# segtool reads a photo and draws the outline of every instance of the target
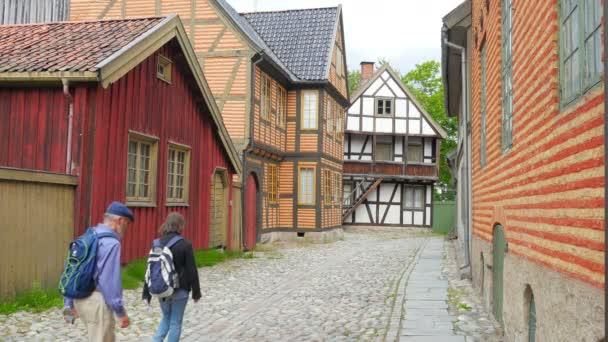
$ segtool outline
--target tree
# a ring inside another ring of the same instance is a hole
[[[440,64],[436,61],[428,61],[416,65],[415,68],[402,77],[402,82],[426,111],[447,133],[447,138],[441,142],[440,165],[440,174],[439,181],[446,187],[452,188],[451,173],[447,161],[447,155],[457,146],[457,119],[446,115],[444,104],[444,92],[443,85],[440,73]]]
[[[356,91],[359,86],[361,77],[361,74],[359,70],[354,70],[356,71],[349,71],[348,74],[348,82],[349,94],[352,94],[351,95]]]

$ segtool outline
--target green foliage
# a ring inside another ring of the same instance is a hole
[[[121,272],[122,284],[124,289],[136,289],[140,287],[143,282],[147,266],[147,259],[139,259],[131,262],[122,268]]]
[[[456,118],[447,117],[444,106],[444,92],[443,85],[440,73],[440,64],[436,61],[428,61],[420,64],[417,64],[415,68],[402,77],[402,81],[420,104],[431,116],[446,132],[448,136],[441,144],[440,159],[440,175],[439,180],[444,186],[451,187],[452,183],[450,170],[447,161],[447,154],[456,147],[457,143],[458,126]]]
[[[461,310],[469,311],[473,308],[468,305],[464,303],[458,303],[458,308]]]
[[[39,283],[33,283],[32,290],[19,294],[14,298],[0,303],[0,315],[7,315],[15,312],[27,310],[33,312],[40,312],[54,307],[61,308],[63,304],[63,298],[56,289],[43,289]]]
[[[359,70],[354,70],[356,71],[349,71],[348,74],[348,80],[349,94],[352,94],[351,95],[356,91],[359,86],[361,78],[361,74]]]
[[[242,258],[247,259],[251,259],[254,257],[252,252],[246,253],[238,251],[224,251],[217,249],[212,249],[210,250],[200,250],[195,252],[195,259],[197,267],[207,267],[215,265],[226,260]]]

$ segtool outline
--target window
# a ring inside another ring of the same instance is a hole
[[[324,204],[326,205],[330,205],[333,201],[333,195],[331,181],[332,183],[332,175],[330,170],[323,170],[323,194]]]
[[[353,191],[352,186],[353,185],[348,183],[343,185],[343,199],[342,199],[344,206],[350,206],[352,203],[352,196],[351,192]]]
[[[165,57],[165,56],[160,55],[158,56],[157,67],[157,77],[162,80],[168,83],[171,83],[171,64],[172,64],[171,60]]]
[[[268,194],[268,199],[270,203],[278,203],[278,177],[277,166],[272,164],[268,164],[267,184]]]
[[[561,14],[560,51],[561,55],[560,70],[561,81],[560,79],[561,100],[562,104],[570,103],[600,81],[603,68],[601,57],[602,49],[600,28],[602,12],[600,0],[561,0]]]
[[[336,172],[333,173],[334,178],[333,185],[333,200],[334,204],[339,204],[341,199],[340,197],[341,191],[341,178],[340,173]]]
[[[423,152],[422,145],[420,144],[413,143],[413,145],[410,141],[408,144],[407,151],[407,162],[410,163],[412,162],[417,163],[422,163],[423,161]]]
[[[393,103],[393,99],[376,99],[376,114],[379,115],[392,115],[394,106]]]
[[[409,187],[405,189],[405,207],[411,209],[424,209],[424,188],[420,187]]]
[[[318,105],[318,91],[302,91],[302,110],[301,129],[317,129]]]
[[[272,84],[270,78],[264,74],[262,74],[261,81],[261,93],[260,108],[260,112],[261,118],[268,120],[270,119],[271,109],[271,98]]]
[[[127,187],[126,192],[127,202],[132,205],[144,204],[145,205],[153,204],[155,199],[156,165],[156,155],[157,151],[156,144],[156,139],[148,136],[131,133],[129,136],[127,166]]]
[[[343,121],[344,111],[341,107],[336,104],[335,126],[336,126],[336,134],[338,138],[342,138],[343,136]]]
[[[315,167],[299,167],[299,177],[298,200],[298,204],[315,205],[315,195],[314,191],[315,183]]]
[[[487,76],[486,55],[486,45],[484,44],[481,51],[481,111],[480,148],[480,166],[483,168],[486,164],[486,99]]]
[[[181,145],[170,144],[168,148],[167,179],[167,203],[186,203],[188,198],[189,163],[190,155],[190,149]]]
[[[327,101],[326,118],[326,130],[329,135],[333,135],[335,133],[334,118],[334,104],[333,102],[329,97]]]
[[[284,128],[285,126],[287,111],[287,93],[285,89],[279,86],[277,88],[277,125]]]
[[[342,61],[343,59],[341,50],[336,46],[336,60],[335,62],[337,75],[339,76],[343,76],[342,67]]]
[[[503,0],[502,17],[502,137],[502,147],[504,152],[512,147],[512,132],[513,124],[512,120],[513,108],[513,95],[512,72],[512,0]]]
[[[392,153],[392,143],[384,143],[378,142],[376,145],[376,150],[375,159],[379,161],[391,161],[393,160]]]

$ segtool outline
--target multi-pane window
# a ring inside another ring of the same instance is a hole
[[[502,137],[502,145],[503,151],[508,149],[512,146],[513,110],[513,88],[512,65],[512,0],[503,0],[502,15]]]
[[[335,130],[334,121],[334,105],[333,101],[329,98],[327,99],[326,120],[326,130],[328,134],[333,135]]]
[[[314,190],[315,184],[315,167],[300,167],[299,170],[298,198],[298,203],[302,204],[315,205],[315,194]]]
[[[419,163],[423,162],[423,149],[421,144],[411,143],[412,142],[408,143],[407,152],[407,162],[409,163],[413,162],[415,163]]]
[[[270,203],[278,203],[278,175],[277,166],[269,163],[268,168],[267,182],[268,194],[268,199]]]
[[[381,99],[376,99],[376,114],[379,115],[392,115],[394,106],[393,99],[385,99],[379,98]]]
[[[285,127],[286,118],[287,112],[287,93],[285,89],[279,86],[278,88],[277,86],[277,125],[280,127]]]
[[[578,97],[601,80],[601,75],[603,71],[603,66],[601,58],[602,49],[601,38],[601,20],[602,12],[600,0],[561,0],[561,24],[560,47],[561,59],[560,68],[561,82],[560,86],[562,104],[567,104]]]
[[[318,107],[318,91],[302,91],[302,114],[301,123],[302,129],[317,129]]]
[[[376,145],[376,150],[375,159],[379,161],[391,161],[393,160],[392,155],[392,151],[393,147],[392,143],[388,143],[378,142]]]
[[[187,148],[175,145],[169,145],[168,152],[167,175],[167,202],[178,202],[183,203],[187,201],[187,192],[189,169],[189,149]]]
[[[333,176],[334,176],[333,183],[333,201],[335,204],[339,204],[341,197],[340,199],[341,189],[341,178],[340,173],[334,171]]]
[[[323,194],[324,204],[327,205],[331,204],[333,201],[332,183],[332,174],[330,170],[323,170]]]
[[[157,65],[157,77],[162,80],[168,83],[171,83],[171,67],[172,63],[171,60],[161,55],[158,56]]]
[[[351,205],[352,201],[352,196],[351,192],[353,191],[352,186],[352,185],[347,183],[343,185],[343,196],[342,200],[344,205],[347,206]]]
[[[486,55],[486,45],[484,44],[481,51],[481,113],[480,154],[480,164],[483,168],[486,164],[486,110],[487,112],[486,103],[487,76]]]
[[[154,200],[155,182],[156,178],[155,174],[156,170],[155,164],[156,160],[156,140],[147,137],[131,134],[129,137],[128,147],[127,170],[127,183],[126,196],[128,202],[143,202],[152,203]]]
[[[336,105],[335,107],[335,111],[336,113],[335,118],[336,134],[340,139],[343,135],[343,123],[344,111],[340,106]]]
[[[264,74],[262,74],[261,81],[261,89],[260,110],[260,114],[262,118],[266,119],[270,119],[271,109],[271,103],[272,83],[270,78]]]
[[[424,209],[424,188],[420,187],[409,187],[405,189],[405,207],[412,209]]]

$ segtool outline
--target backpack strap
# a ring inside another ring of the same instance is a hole
[[[95,233],[97,239],[105,238],[106,237],[110,237],[115,239],[118,240],[118,238],[115,234],[108,232],[103,232],[101,233]]]
[[[170,248],[178,242],[184,239],[183,238],[183,237],[179,235],[177,235],[175,236],[169,240],[165,246],[168,248]]]

